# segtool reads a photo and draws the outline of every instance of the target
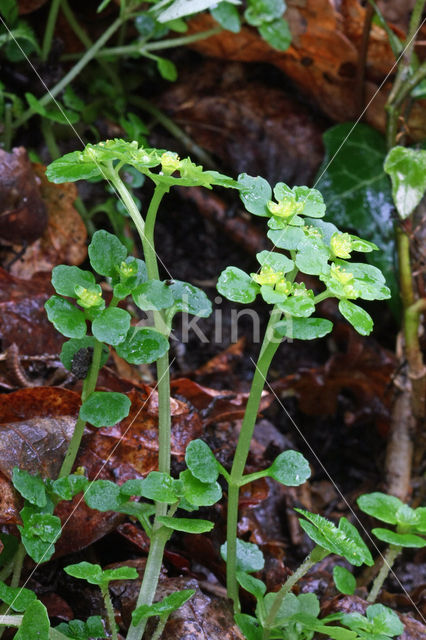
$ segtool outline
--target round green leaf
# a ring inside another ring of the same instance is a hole
[[[405,219],[411,215],[423,197],[426,190],[426,151],[411,149],[400,146],[396,146],[389,151],[384,164],[384,170],[390,175],[392,183],[392,193],[395,205],[401,218]]]
[[[256,255],[258,262],[263,266],[269,266],[275,271],[286,273],[292,271],[295,266],[293,260],[291,260],[284,255],[276,252],[264,250]]]
[[[215,523],[201,519],[179,518],[164,516],[160,516],[156,519],[166,527],[173,530],[189,533],[198,534],[207,532],[213,529]]]
[[[38,476],[34,476],[30,474],[25,470],[14,467],[12,477],[12,481],[15,488],[22,496],[32,504],[43,508],[47,504],[46,489],[43,479]]]
[[[218,502],[222,496],[222,491],[218,482],[205,483],[193,476],[190,470],[186,470],[179,475],[179,477],[182,483],[183,495],[186,500],[192,505],[197,507],[202,506],[210,506]]]
[[[49,640],[50,634],[50,623],[46,607],[37,599],[28,606],[25,612],[20,626],[14,637],[14,640],[36,640]]]
[[[272,229],[268,231],[267,235],[275,247],[276,247],[288,250],[296,250],[301,241],[305,238],[304,230],[300,227],[288,226],[283,229],[275,230]]]
[[[97,480],[89,483],[84,494],[84,498],[87,505],[91,508],[101,512],[112,511],[119,511],[123,500],[121,499],[120,488],[117,484],[108,480]]]
[[[139,308],[145,311],[152,310],[159,310],[171,307],[173,303],[173,297],[171,289],[166,283],[158,280],[151,280],[141,284],[132,291],[132,296],[135,303]]]
[[[273,478],[277,481],[287,486],[298,486],[304,483],[311,475],[311,471],[308,462],[301,453],[291,450],[282,453],[277,457],[267,471],[269,476]]]
[[[62,345],[62,349],[60,355],[60,360],[66,369],[71,370],[75,354],[81,349],[94,348],[97,340],[91,336],[87,336],[79,339],[74,338],[67,341]],[[102,349],[101,361],[100,365],[102,368],[109,358],[109,352],[108,347],[104,345]]]
[[[300,295],[298,296],[292,296],[288,298],[284,301],[278,304],[280,310],[289,314],[295,317],[305,318],[311,316],[315,310],[315,306],[314,302],[313,297]]]
[[[219,466],[209,446],[202,440],[197,439],[190,442],[186,449],[185,458],[186,463],[193,476],[203,483],[209,483],[214,482],[217,480],[219,473]]]
[[[75,289],[77,285],[84,287],[89,287],[95,285],[95,277],[91,272],[83,270],[75,266],[59,265],[54,267],[52,273],[52,284],[58,294],[69,297],[76,298]]]
[[[368,335],[371,333],[373,326],[373,321],[370,315],[363,309],[348,300],[339,300],[339,310],[341,313],[356,330],[356,331],[362,335]]]
[[[252,26],[260,26],[265,23],[269,23],[282,16],[286,7],[284,0],[249,0],[247,9],[245,11],[244,15],[248,23]]]
[[[426,540],[417,535],[411,534],[402,534],[391,531],[387,529],[381,528],[375,528],[371,531],[377,538],[384,542],[397,546],[412,548],[422,548],[426,547]]]
[[[243,173],[238,176],[238,184],[240,188],[240,197],[247,211],[255,215],[265,217],[270,217],[270,213],[267,207],[267,203],[272,199],[272,190],[268,182],[263,177],[253,177]]]
[[[196,593],[192,588],[191,590],[183,590],[175,592],[166,597],[162,600],[149,605],[143,605],[134,610],[132,614],[132,625],[138,625],[143,619],[155,616],[165,617],[179,608]]]
[[[126,310],[115,307],[103,310],[95,319],[92,323],[92,331],[97,340],[112,345],[117,345],[124,341],[130,327],[131,316]]]
[[[276,333],[280,336],[290,339],[310,340],[323,337],[332,331],[333,326],[332,322],[326,319],[318,318],[298,318],[296,317],[283,320],[276,324],[274,328]]]
[[[115,425],[123,419],[128,416],[130,410],[131,402],[128,397],[121,393],[113,392],[92,392],[81,406],[79,414],[82,420],[91,424],[96,427],[111,426]]]
[[[360,509],[365,513],[389,524],[397,524],[396,514],[398,510],[403,504],[401,500],[396,497],[379,492],[373,492],[373,493],[362,495],[357,499],[357,503]]]
[[[177,311],[188,313],[201,317],[208,317],[212,311],[212,305],[206,294],[200,289],[188,283],[182,281],[174,280],[169,287],[173,296],[174,306]]]
[[[352,573],[342,566],[336,565],[333,569],[333,576],[334,582],[336,587],[339,592],[348,595],[353,595],[355,591],[356,587],[356,580]]]
[[[163,472],[151,471],[148,475],[142,482],[142,496],[143,496],[149,499],[168,504],[173,504],[177,502],[179,498],[175,488],[175,482],[171,476]]]
[[[72,474],[55,480],[52,484],[53,491],[64,500],[70,500],[79,493],[85,491],[89,481],[84,475]]]
[[[246,304],[254,301],[259,291],[259,286],[252,280],[250,276],[240,269],[232,266],[227,268],[221,273],[217,285],[218,292],[228,299],[235,302],[246,303]]]
[[[86,334],[87,329],[85,317],[83,312],[72,305],[69,301],[54,295],[45,302],[45,307],[49,321],[52,322],[56,329],[66,337],[73,338],[83,338]]]
[[[266,585],[260,580],[254,577],[247,573],[243,572],[237,572],[237,580],[241,587],[253,595],[254,595],[257,600],[260,600],[265,595],[266,589]]]
[[[114,276],[116,273],[116,267],[127,258],[127,250],[117,237],[104,230],[98,230],[93,234],[91,242],[88,248],[90,262],[93,268],[98,274],[106,276]]]
[[[85,580],[91,584],[97,585],[101,585],[103,581],[102,576],[103,573],[100,565],[82,561],[82,562],[65,567],[64,571],[69,575],[76,578]]]
[[[316,219],[325,216],[326,206],[324,202],[322,193],[319,190],[305,186],[297,186],[292,189],[296,196],[298,202],[303,202],[304,206],[302,213],[305,216]],[[309,223],[307,219],[305,223]]]
[[[237,539],[237,571],[248,573],[259,571],[264,568],[264,560],[263,553],[256,544],[246,542],[240,539]],[[226,563],[227,557],[227,544],[226,542],[221,546],[220,550],[222,558]]]
[[[292,38],[291,32],[287,20],[280,18],[271,22],[265,22],[259,26],[259,32],[263,39],[273,48],[279,51],[286,51],[290,46]]]
[[[131,364],[140,364],[144,363],[148,364],[157,360],[165,354],[169,348],[169,343],[164,335],[152,328],[147,328],[131,327],[124,341],[117,345],[116,350],[117,354]]]
[[[306,238],[299,243],[295,263],[302,273],[313,275],[318,275],[327,272],[328,262],[330,255],[330,251],[322,241],[314,238]]]
[[[390,636],[396,636],[401,635],[404,631],[404,626],[397,613],[388,607],[381,604],[374,604],[367,607],[366,612],[366,617],[372,624],[371,632],[374,635],[384,634]]]
[[[210,10],[213,17],[223,28],[234,33],[238,33],[241,29],[241,25],[238,10],[234,5],[226,1],[222,1],[215,7]]]

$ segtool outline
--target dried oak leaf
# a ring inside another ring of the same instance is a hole
[[[9,153],[0,148],[0,201],[1,205],[0,220],[0,239],[7,242],[20,245],[33,242],[43,234],[47,224],[47,217],[46,208],[41,196],[39,187],[40,181],[34,173],[25,148],[17,147]]]
[[[74,206],[78,194],[76,185],[72,183],[54,184],[48,181],[45,175],[45,167],[39,164],[34,164],[34,173],[38,178],[40,185],[39,189],[47,210],[47,225],[42,236],[30,245],[21,257],[12,264],[10,273],[23,278],[30,278],[35,272],[42,271],[51,272],[53,267],[59,264],[79,265],[84,261],[87,255],[87,231],[84,223]]]

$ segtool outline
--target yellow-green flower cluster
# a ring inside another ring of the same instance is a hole
[[[349,233],[339,233],[337,232],[332,235],[330,242],[330,247],[332,252],[334,256],[340,258],[347,259],[351,257],[352,245],[352,239]]]
[[[288,219],[299,213],[303,212],[304,204],[301,202],[297,202],[295,197],[286,196],[286,197],[278,201],[277,203],[273,201],[269,201],[267,204],[268,209],[273,216],[280,218]]]
[[[77,303],[84,308],[89,308],[98,307],[104,304],[104,301],[102,297],[102,288],[98,285],[93,285],[93,287],[87,288],[81,285],[76,285],[75,289],[75,293],[77,296]]]

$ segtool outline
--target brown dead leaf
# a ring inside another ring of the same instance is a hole
[[[19,11],[20,15],[28,14],[38,9],[45,4],[46,4],[47,0],[18,0]]]

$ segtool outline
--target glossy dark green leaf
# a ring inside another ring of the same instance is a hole
[[[250,276],[240,269],[236,267],[227,267],[221,274],[218,281],[217,286],[219,293],[228,299],[233,301],[247,304],[254,301],[259,291],[259,286],[252,280]]]
[[[90,179],[102,176],[102,172],[101,167],[94,162],[87,161],[83,161],[82,153],[79,150],[65,155],[51,163],[46,170],[46,175],[49,181],[56,183],[72,182],[84,179]]]
[[[75,293],[75,287],[78,285],[85,287],[95,285],[95,278],[93,273],[81,269],[75,266],[59,265],[54,267],[52,273],[52,284],[58,294],[69,297],[78,297]]]
[[[395,532],[382,528],[375,528],[371,531],[376,537],[382,541],[392,545],[411,548],[422,548],[426,547],[426,540],[414,534],[404,534]]]
[[[174,280],[169,287],[173,297],[173,304],[175,309],[180,312],[189,313],[201,317],[207,317],[211,314],[212,308],[211,303],[204,291],[188,283],[182,281]]]
[[[200,519],[180,518],[163,516],[159,516],[158,521],[162,523],[167,528],[178,531],[188,533],[199,534],[207,532],[213,529],[214,523],[206,520]]]
[[[113,392],[92,392],[82,405],[79,414],[82,420],[91,424],[96,427],[113,426],[129,415],[131,402],[127,396],[121,393]]]
[[[32,504],[43,508],[47,504],[46,489],[45,484],[42,478],[38,476],[34,476],[30,474],[25,470],[14,467],[12,477],[12,481],[15,488],[22,496]]]
[[[104,230],[98,230],[93,234],[91,242],[88,247],[88,251],[91,265],[98,274],[106,276],[114,276],[116,273],[116,267],[127,258],[127,249],[116,236]]]
[[[214,7],[210,10],[213,17],[223,28],[233,33],[238,33],[241,28],[241,23],[237,7],[229,2],[223,1]]]
[[[384,164],[384,169],[390,176],[392,183],[392,193],[395,205],[399,215],[403,220],[411,215],[420,202],[426,190],[426,151],[411,149],[400,146],[396,146],[389,151]]]
[[[97,480],[88,483],[84,496],[86,504],[91,508],[101,512],[110,511],[119,511],[124,500],[121,496],[119,485],[109,480]]]
[[[397,524],[396,514],[398,510],[403,504],[401,500],[396,497],[379,492],[373,492],[373,493],[362,495],[357,499],[357,503],[360,509],[365,513],[389,524]]]
[[[102,342],[112,345],[117,345],[124,341],[127,335],[130,325],[131,316],[126,310],[115,307],[105,309],[98,315],[92,323],[92,332],[96,339]]]
[[[117,345],[116,350],[117,354],[131,364],[140,364],[144,363],[149,364],[155,361],[164,355],[169,350],[169,343],[164,335],[152,328],[138,327],[131,327],[124,341]]]
[[[168,504],[173,504],[177,502],[179,498],[175,489],[175,482],[171,476],[163,472],[151,471],[142,483],[142,495],[149,499]]]
[[[298,296],[292,296],[286,299],[285,301],[278,304],[280,310],[293,316],[296,318],[306,318],[312,315],[315,310],[315,306],[314,302],[313,297],[300,295]]]
[[[15,612],[24,612],[35,599],[36,601],[36,594],[32,591],[23,587],[14,588],[7,585],[4,582],[0,581],[0,599],[11,608]]]
[[[356,330],[356,331],[362,335],[369,335],[373,328],[373,321],[370,315],[365,310],[348,300],[339,300],[339,310],[346,319]]]
[[[237,580],[241,587],[253,595],[254,595],[257,600],[261,599],[265,595],[266,589],[266,585],[260,580],[254,577],[247,573],[239,571],[241,572],[237,572]]]
[[[279,51],[286,51],[290,46],[292,39],[292,35],[287,21],[283,18],[279,18],[271,22],[262,23],[259,27],[259,32],[263,39],[273,48]]]
[[[240,197],[247,211],[255,215],[265,217],[270,217],[270,213],[267,207],[267,203],[272,199],[272,190],[268,182],[263,178],[259,176],[253,177],[243,173],[238,176],[238,184],[240,188]]]
[[[46,301],[45,306],[48,318],[59,332],[66,337],[73,338],[83,338],[86,334],[87,329],[85,317],[83,312],[75,307],[68,301],[58,296],[53,296]]]
[[[157,280],[151,280],[140,285],[132,291],[132,296],[135,303],[139,308],[145,311],[152,310],[159,310],[171,307],[173,303],[173,295],[170,287],[164,282]]]
[[[353,595],[355,591],[356,587],[356,580],[352,573],[350,572],[344,567],[337,565],[333,568],[333,577],[335,585],[338,591],[346,595]]]
[[[143,605],[134,610],[132,614],[132,624],[137,625],[144,619],[154,616],[166,617],[179,608],[195,594],[195,590],[191,589],[174,592],[162,600],[151,605]]]
[[[248,573],[259,571],[264,568],[264,560],[263,553],[256,544],[237,539],[237,571]],[[222,558],[226,561],[227,557],[227,544],[226,542],[221,546],[220,550]]]
[[[90,563],[86,561],[64,567],[64,571],[69,575],[76,578],[86,580],[88,583],[96,585],[101,585],[103,581],[103,572],[101,566],[97,564]]]
[[[219,465],[210,448],[203,440],[197,439],[190,442],[186,449],[185,456],[186,463],[193,476],[203,483],[209,483],[214,482],[217,480],[219,473]]]
[[[222,496],[222,491],[218,482],[202,482],[194,476],[192,474],[190,470],[186,470],[180,473],[179,478],[182,484],[183,497],[191,504],[196,507],[203,506],[210,506],[218,502]]]
[[[318,318],[295,318],[297,317],[283,320],[276,324],[274,328],[276,333],[280,336],[290,339],[310,340],[323,337],[332,331],[333,326],[332,322],[326,319]]]
[[[290,450],[280,453],[268,470],[268,476],[273,478],[277,481],[287,486],[298,486],[302,484],[310,477],[311,473],[310,467],[308,462],[301,453],[293,450]]]
[[[84,475],[72,474],[55,480],[52,484],[52,488],[54,492],[64,500],[71,500],[76,495],[84,491],[88,485],[89,481]]]
[[[64,342],[60,355],[60,360],[66,369],[71,370],[75,354],[82,349],[94,348],[97,340],[91,336],[86,336],[80,339],[74,338]],[[106,363],[109,357],[109,352],[108,347],[104,345],[102,349],[101,362],[101,367]]]
[[[14,640],[49,640],[50,623],[46,607],[40,602],[40,601],[36,600],[30,604],[26,610],[21,624],[17,632],[14,637]]]

